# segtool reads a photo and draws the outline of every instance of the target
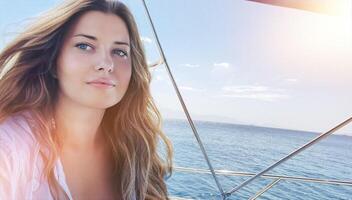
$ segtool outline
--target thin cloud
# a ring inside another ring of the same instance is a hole
[[[266,92],[270,89],[268,87],[262,86],[255,86],[246,85],[242,86],[226,86],[222,88],[223,91],[228,92],[242,93],[247,92]]]
[[[230,73],[231,70],[234,70],[230,67],[231,65],[231,64],[227,62],[223,62],[219,63],[213,63],[213,68],[212,66],[211,72],[214,73],[226,76]]]
[[[214,63],[213,66],[219,68],[220,67],[226,69],[228,69],[230,67],[230,63],[224,62],[220,63]]]
[[[184,90],[193,91],[194,89],[194,88],[186,86],[180,86],[180,89]]]
[[[141,41],[145,43],[150,43],[148,44],[152,43],[153,40],[152,39],[148,37],[143,37],[142,35],[141,40]]]
[[[179,88],[182,90],[191,91],[195,91],[200,92],[205,90],[203,89],[201,89],[188,86],[180,86]]]
[[[163,68],[159,66],[157,67],[151,68],[150,70],[152,74],[153,79],[156,81],[165,81],[167,76],[167,74],[164,68]]]
[[[166,79],[162,76],[158,75],[156,77],[156,81],[164,81]]]
[[[289,97],[288,95],[276,94],[272,94],[268,93],[266,94],[262,94],[258,93],[260,94],[227,94],[221,95],[225,97],[237,98],[241,98],[252,99],[264,101],[269,101],[271,102],[276,101],[280,99],[285,99]]]
[[[285,81],[295,83],[299,80],[298,79],[290,78],[286,79],[285,80]]]
[[[181,66],[192,68],[197,68],[201,66],[198,64],[182,64]]]
[[[289,95],[285,94],[283,89],[280,89],[270,88],[266,86],[250,85],[243,85],[241,86],[225,86],[220,90],[224,93],[220,96],[234,98],[242,98],[259,100],[264,101],[275,101],[289,98]]]

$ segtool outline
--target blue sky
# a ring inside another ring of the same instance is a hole
[[[175,1],[147,0],[148,5],[167,59],[191,115],[194,119],[219,121],[302,130],[324,132],[352,115],[352,95],[351,91],[352,75],[351,5],[346,6],[346,11],[336,16],[327,15],[294,9],[267,5],[241,0],[224,0],[218,1],[196,0],[179,0]],[[14,34],[17,30],[21,30],[20,22],[45,10],[60,1],[56,0],[19,1],[14,0],[10,3],[4,0],[0,4],[0,45],[3,46]],[[162,65],[152,70],[153,76],[152,89],[153,95],[165,118],[185,118],[178,100],[164,66]],[[153,36],[140,0],[125,1],[135,15],[145,47],[149,62],[155,62],[160,58]],[[338,132],[341,134],[352,133],[352,124]]]

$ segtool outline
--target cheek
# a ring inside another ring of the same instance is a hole
[[[75,90],[79,89],[86,80],[84,80],[84,75],[87,74],[87,67],[86,67],[88,63],[84,63],[88,61],[84,59],[77,59],[77,55],[71,55],[67,54],[63,57],[59,58],[57,65],[57,73],[59,82],[61,87],[60,89],[62,90],[66,90],[67,93],[69,89],[70,90]]]
[[[70,51],[66,51],[63,55],[59,57],[57,64],[57,68],[58,74],[59,76],[60,74],[62,79],[72,78],[76,77],[76,79],[82,74],[87,73],[84,71],[87,71],[89,65],[89,61],[86,57],[84,58],[78,54],[74,52]]]
[[[121,63],[119,68],[118,66],[116,70],[117,76],[117,78],[122,86],[127,88],[128,84],[129,84],[132,73],[132,67],[130,62],[129,62],[124,65],[121,65]]]

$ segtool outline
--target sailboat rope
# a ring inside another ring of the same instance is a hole
[[[223,199],[225,200],[235,192],[242,188],[254,180],[262,176],[267,172],[271,170],[279,165],[285,161],[291,158],[302,151],[318,142],[324,138],[332,134],[348,124],[352,121],[352,117],[351,117],[330,130],[325,133],[323,133],[306,144],[291,153],[273,164],[252,177],[242,183],[238,186],[227,192],[224,191],[217,177],[214,169],[210,161],[204,146],[200,138],[197,130],[189,113],[182,96],[179,90],[176,82],[172,74],[171,70],[169,66],[162,47],[152,20],[147,6],[145,0],[142,0],[147,16],[149,20],[148,20],[152,28],[153,34],[156,40],[157,47],[159,52],[162,57],[162,60],[157,62],[157,63],[152,65],[153,68],[160,64],[164,63],[168,74],[171,81],[176,92],[178,98],[189,123],[203,155],[206,161],[210,171],[214,179]]]
[[[204,157],[206,161],[214,179],[219,190],[222,196],[224,196],[225,195],[221,185],[220,184],[209,159],[204,146],[200,138],[196,128],[190,115],[182,97],[179,90],[175,80],[174,79],[163,50],[162,48],[157,34],[153,23],[150,15],[149,11],[145,2],[145,0],[142,0],[145,10],[149,20],[149,22],[152,28],[154,36],[156,40],[159,52],[161,54],[162,58],[167,70],[170,79],[171,79],[172,83],[177,95],[186,116],[198,143],[200,147]]]

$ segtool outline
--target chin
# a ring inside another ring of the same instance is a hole
[[[106,109],[111,107],[119,103],[121,99],[120,97],[120,99],[112,101],[105,100],[104,102],[104,100],[97,102],[89,102],[88,105],[89,107],[93,107],[99,109]]]

